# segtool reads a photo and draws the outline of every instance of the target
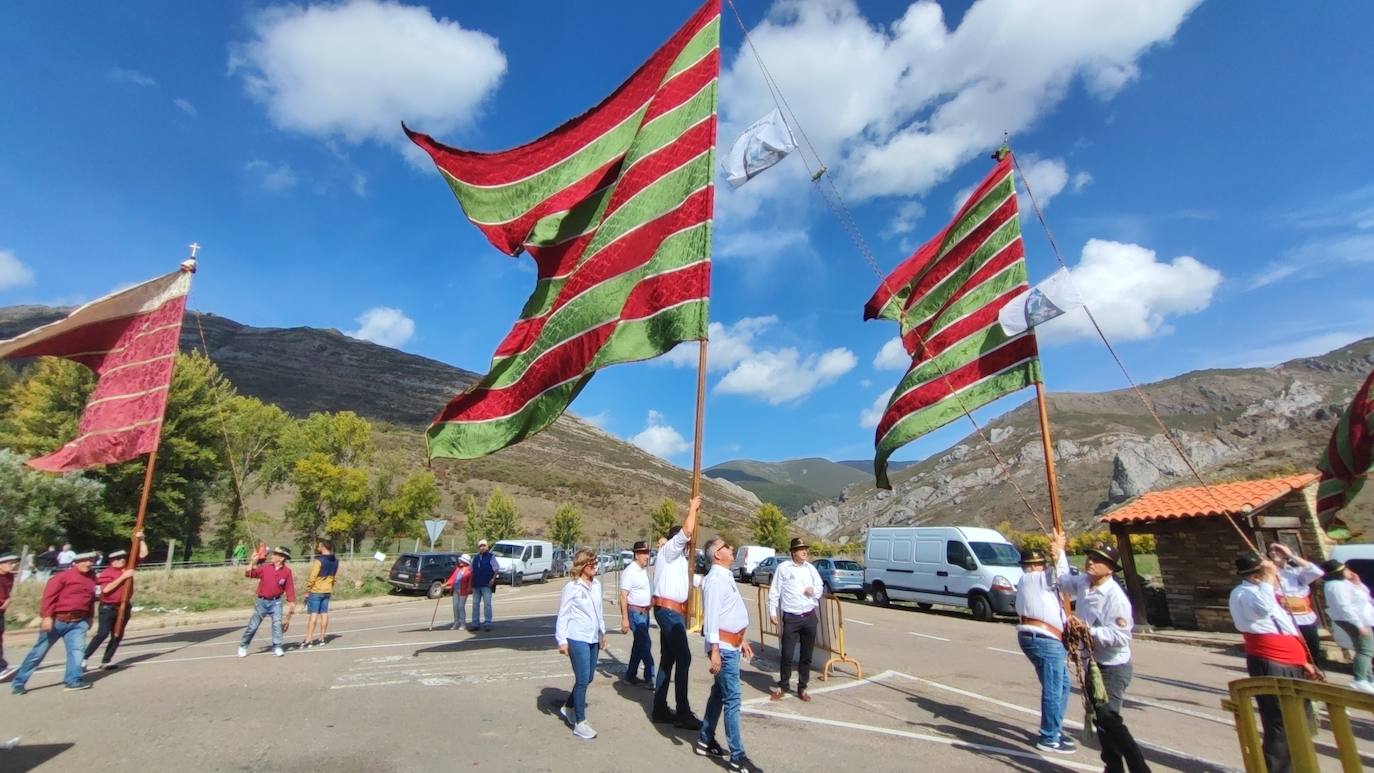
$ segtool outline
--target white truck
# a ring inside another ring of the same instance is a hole
[[[776,552],[773,548],[755,545],[742,545],[737,550],[731,567],[731,571],[739,582],[750,582],[755,568],[759,563],[767,558],[774,556]]]
[[[940,527],[890,527],[869,529],[865,554],[864,589],[877,604],[885,606],[893,600],[915,601],[920,609],[927,610],[934,604],[967,607],[977,620],[989,621],[997,614],[1015,614],[1016,588],[1022,576],[1019,560],[1019,550],[997,531],[988,528],[944,526]]]
[[[496,560],[498,567],[498,581],[503,581],[513,586],[517,586],[528,580],[546,581],[552,573],[552,563],[554,548],[550,541],[510,539],[497,541],[490,549]]]

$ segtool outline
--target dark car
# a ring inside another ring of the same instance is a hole
[[[437,598],[444,593],[443,586],[456,567],[460,553],[435,552],[433,553],[404,553],[398,556],[389,573],[388,582],[399,592],[425,591],[429,598]]]
[[[770,586],[773,575],[780,561],[780,557],[776,556],[772,556],[761,561],[755,568],[752,574],[751,581],[754,586]]]
[[[864,600],[866,595],[863,589],[864,574],[862,565],[852,560],[823,558],[815,561],[814,565],[821,577],[827,593],[833,594],[842,593],[851,593],[860,601]]]

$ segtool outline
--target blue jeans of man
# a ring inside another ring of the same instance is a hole
[[[573,710],[576,722],[585,721],[586,695],[587,688],[593,678],[599,655],[599,643],[570,640],[567,642],[569,655],[575,678],[574,686],[564,705]]]
[[[676,713],[685,714],[690,712],[690,703],[688,698],[689,676],[691,657],[684,620],[679,613],[657,606],[654,611],[660,630],[661,653],[655,688],[653,707],[656,712],[668,712],[667,699],[668,683],[675,678]]]
[[[484,623],[489,626],[492,622],[493,614],[492,608],[493,598],[493,588],[489,586],[474,586],[472,595],[473,603],[471,621],[471,626],[476,627],[479,622],[479,611],[485,605]]]
[[[1034,667],[1041,686],[1041,718],[1038,741],[1046,743],[1057,743],[1060,739],[1065,711],[1070,691],[1070,683],[1067,666],[1067,653],[1061,641],[1047,635],[1034,634],[1024,631],[1018,631],[1018,644]]]
[[[654,681],[654,660],[652,656],[651,639],[649,629],[649,615],[644,612],[638,612],[631,610],[628,615],[633,636],[633,641],[626,674],[630,677],[634,677],[642,661],[644,668],[644,679],[650,682]]]
[[[66,662],[63,682],[72,687],[82,682],[81,662],[84,656],[87,632],[89,628],[89,622],[85,620],[66,622],[54,619],[51,630],[45,633],[41,632],[20,667],[13,680],[13,689],[22,690],[33,673],[39,666],[53,644],[58,640],[62,640],[66,653]]]
[[[264,617],[271,617],[271,639],[273,647],[281,647],[283,642],[282,619],[282,601],[279,597],[271,600],[259,598],[256,602],[252,616],[241,638],[240,646],[245,647],[249,646],[257,631]]]
[[[725,731],[732,761],[738,761],[745,756],[740,730],[739,721],[741,702],[740,671],[740,652],[722,647],[720,651],[721,669],[716,675],[706,706],[699,737],[703,741],[708,742],[714,739],[717,725],[723,712]]]
[[[467,618],[466,613],[466,605],[469,597],[455,592],[452,598],[453,616],[453,628],[461,628]]]

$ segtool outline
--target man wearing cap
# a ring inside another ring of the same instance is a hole
[[[258,579],[257,596],[254,611],[244,632],[237,653],[240,658],[247,657],[247,648],[257,631],[264,617],[272,617],[271,636],[274,656],[283,657],[283,633],[289,626],[290,616],[294,614],[296,597],[292,572],[286,564],[290,557],[290,550],[284,547],[278,547],[271,550],[268,564],[264,566],[259,563],[260,559],[255,557],[245,573],[245,577]],[[284,595],[291,605],[284,619],[283,615],[282,599]]]
[[[499,572],[499,566],[494,555],[490,552],[487,539],[481,539],[478,543],[478,553],[474,558],[472,565],[472,577],[473,603],[471,620],[468,630],[477,631],[480,616],[479,611],[485,604],[485,614],[483,624],[483,630],[491,630],[493,618],[493,596]]]
[[[1133,773],[1147,773],[1149,768],[1137,744],[1121,717],[1124,694],[1133,676],[1130,647],[1133,627],[1132,607],[1124,591],[1111,575],[1121,568],[1116,548],[1099,543],[1087,550],[1083,573],[1076,575],[1071,574],[1066,554],[1061,548],[1056,565],[1061,589],[1075,599],[1074,615],[1069,621],[1070,628],[1081,630],[1090,645],[1092,658],[1100,670],[1107,696],[1106,704],[1094,705],[1094,722],[1098,729],[1102,747],[1101,754],[1107,773],[1119,773],[1128,769]]]
[[[468,597],[472,594],[472,573],[471,568],[472,558],[467,554],[461,554],[458,559],[457,565],[445,584],[445,589],[451,590],[453,594],[452,601],[454,618],[450,629],[455,630],[462,628],[466,620],[466,605]]]
[[[1269,556],[1278,569],[1278,586],[1281,593],[1281,604],[1293,617],[1315,663],[1319,666],[1322,662],[1318,617],[1312,605],[1311,585],[1323,576],[1322,568],[1296,555],[1285,545],[1276,542],[1270,545]]]
[[[117,668],[111,661],[122,639],[122,633],[116,634],[113,630],[117,621],[120,606],[131,604],[134,582],[131,571],[126,573],[128,554],[127,550],[117,550],[108,555],[109,565],[104,568],[97,577],[99,600],[97,636],[88,643],[83,656],[82,669],[86,670],[86,662],[109,636],[109,642],[101,660],[101,668],[106,669]],[[146,559],[149,549],[143,539],[143,532],[135,534],[139,547],[139,561]],[[127,605],[125,621],[127,625],[129,610]]]
[[[1070,690],[1066,651],[1063,642],[1063,631],[1067,622],[1054,575],[1046,569],[1047,560],[1043,550],[1035,548],[1021,550],[1020,564],[1024,573],[1018,585],[1015,604],[1019,619],[1017,630],[1018,644],[1033,666],[1041,685],[1041,719],[1036,748],[1045,752],[1071,754],[1077,750],[1077,744],[1063,733],[1063,718]],[[1057,533],[1051,541],[1051,549],[1055,556],[1063,552],[1066,538]]]
[[[633,560],[621,573],[620,584],[621,634],[633,632],[633,641],[625,678],[631,684],[641,684],[640,679],[635,675],[642,661],[644,669],[643,684],[654,686],[654,664],[649,626],[652,592],[648,574],[646,570],[649,560],[649,549],[646,541],[636,541],[633,546]]]
[[[1243,634],[1247,672],[1251,676],[1269,676],[1295,678],[1314,678],[1317,673],[1294,621],[1278,602],[1277,569],[1272,562],[1254,553],[1242,553],[1235,560],[1237,573],[1243,580],[1230,594],[1228,604],[1235,628]],[[1292,769],[1279,699],[1275,696],[1259,696],[1257,700],[1264,737],[1262,746],[1268,769],[1272,773],[1287,773]]]
[[[92,563],[99,554],[92,551],[73,555],[71,570],[58,573],[49,580],[45,586],[40,607],[40,632],[32,648],[15,675],[11,690],[14,695],[25,695],[27,681],[41,663],[51,646],[59,639],[63,641],[67,656],[64,677],[67,690],[85,690],[92,685],[82,677],[81,663],[84,653],[86,635],[96,598],[97,584],[92,571]]]
[[[789,691],[792,669],[792,654],[800,645],[797,663],[798,679],[798,697],[805,702],[811,702],[811,697],[807,691],[816,637],[819,605],[824,593],[824,584],[817,570],[809,561],[809,546],[800,538],[792,538],[789,547],[791,561],[778,564],[771,579],[768,600],[770,622],[776,627],[781,625],[780,646],[780,678],[770,691],[772,700],[779,700]]]
[[[322,539],[317,544],[317,554],[311,564],[306,583],[307,599],[307,628],[302,648],[313,646],[322,646],[326,643],[329,617],[329,602],[338,572],[338,558],[332,553],[332,540]],[[317,627],[318,633],[315,639]]]
[[[1348,635],[1355,649],[1352,665],[1354,680],[1350,687],[1361,692],[1374,693],[1374,683],[1371,679],[1371,659],[1374,655],[1374,634],[1371,629],[1374,624],[1374,606],[1369,589],[1362,583],[1357,575],[1338,560],[1332,559],[1322,563],[1321,570],[1324,575],[1324,592],[1327,613],[1333,623]]]
[[[687,634],[688,600],[693,578],[692,565],[693,558],[687,549],[696,526],[701,500],[697,497],[692,499],[683,523],[670,528],[667,541],[660,551],[654,580],[655,584],[652,600],[654,615],[660,629],[660,656],[651,717],[654,722],[673,723],[678,727],[690,730],[700,730],[702,721],[691,712],[688,693],[691,658]],[[670,711],[667,700],[669,682],[674,682],[676,711]]]
[[[705,545],[704,552],[711,566],[702,584],[703,633],[710,658],[710,673],[715,676],[694,750],[697,755],[721,757],[726,754],[715,738],[715,730],[723,714],[729,752],[728,770],[759,773],[760,769],[746,756],[739,727],[741,700],[740,674],[741,658],[748,659],[754,656],[746,637],[749,625],[748,611],[730,569],[734,559],[733,548],[721,538],[716,536]]]
[[[0,551],[0,682],[5,681],[17,671],[17,667],[10,667],[4,657],[3,640],[5,628],[5,617],[9,606],[13,586],[15,582],[15,574],[19,565],[20,557],[11,551]]]

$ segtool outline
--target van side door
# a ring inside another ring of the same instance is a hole
[[[977,561],[968,547],[962,540],[951,539],[946,541],[945,568],[949,575],[945,578],[946,592],[949,596],[957,598],[966,597],[969,592],[978,582],[980,575]],[[976,567],[969,570],[968,566]]]

